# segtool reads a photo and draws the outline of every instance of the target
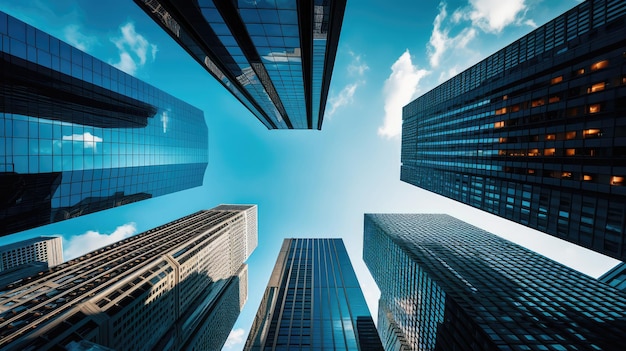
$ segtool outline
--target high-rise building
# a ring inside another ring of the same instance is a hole
[[[623,347],[622,335],[626,327],[626,295],[588,276],[490,233],[447,215],[437,214],[366,214],[364,222],[364,260],[381,291],[379,304],[378,329],[386,350],[617,350]]]
[[[622,262],[614,267],[610,270],[597,279],[598,280],[615,288],[624,292],[626,292],[626,262]]]
[[[244,348],[245,351],[268,350],[383,350],[380,340],[344,245],[342,239],[285,239],[280,250],[278,257]]]
[[[269,1],[159,0],[134,0],[137,4],[201,65],[241,102],[269,129],[321,129],[345,7],[346,0]]]
[[[0,272],[14,268],[26,264],[37,262],[45,263],[47,267],[51,268],[60,264],[63,262],[62,237],[38,237],[6,245],[0,246]]]
[[[620,260],[626,260],[626,76],[623,67],[626,62],[626,1],[600,0],[584,2],[478,63],[405,106],[403,112],[401,180],[419,187],[492,213]]]
[[[11,233],[201,185],[208,160],[208,130],[201,111],[57,39],[0,11],[0,39],[4,44],[0,49],[0,167],[0,235]]]
[[[243,263],[257,246],[257,206],[222,205],[215,208],[195,213],[71,260],[40,274],[0,287],[0,347],[4,350],[55,350],[84,339],[115,350],[216,350],[222,347],[247,297],[247,265]]]

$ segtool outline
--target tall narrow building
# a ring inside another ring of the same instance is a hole
[[[0,236],[110,208],[202,185],[208,158],[208,131],[202,111],[151,86],[15,18],[0,12],[0,65]]]
[[[346,0],[261,1],[167,0],[134,0],[137,4],[206,70],[236,97],[269,129],[321,129],[345,8]]]
[[[40,262],[45,263],[47,267],[53,267],[63,262],[62,237],[38,237],[0,246],[0,272],[18,267],[18,266],[35,262]]]
[[[74,342],[85,340],[116,350],[216,350],[222,347],[247,298],[247,266],[244,262],[257,246],[257,206],[222,205],[210,210],[201,211],[89,253],[34,276],[16,281],[0,289],[0,347],[4,350],[57,350]]]
[[[615,0],[585,1],[403,107],[401,167],[401,180],[411,184],[522,224],[626,262],[626,73],[623,68],[626,62],[626,2]]]
[[[513,243],[450,216],[439,214],[366,214],[364,221],[364,260],[381,291],[379,304],[378,329],[386,350],[610,350],[623,349],[623,333],[626,328],[626,296],[617,290],[590,277]]]
[[[245,351],[290,350],[347,350],[374,351],[383,350],[380,340],[344,245],[342,239],[285,239],[283,243],[277,260],[244,348]]]

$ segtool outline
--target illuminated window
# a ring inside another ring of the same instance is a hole
[[[502,100],[507,100],[508,99],[508,95],[504,95],[502,98]]]
[[[586,175],[583,175],[583,180],[586,181],[592,181],[593,179],[594,178],[590,175],[588,174],[584,174]]]
[[[506,156],[506,150],[499,150],[498,153],[499,156]]]
[[[554,148],[547,148],[545,149],[544,150],[544,156],[554,156],[556,152],[556,149]]]
[[[528,156],[540,156],[540,154],[539,149],[529,149],[528,152]]]
[[[520,110],[520,106],[518,103],[517,105],[511,106],[511,112],[518,112]]]
[[[545,140],[556,140],[556,135],[554,134],[548,134],[545,136]]]
[[[605,86],[605,82],[602,82],[594,84],[587,90],[588,93],[592,93],[604,90]]]
[[[571,132],[566,132],[565,136],[566,140],[571,140],[576,138],[576,131],[569,131]]]
[[[560,101],[560,97],[558,96],[551,96],[548,101],[549,103],[553,103],[558,102]]]
[[[544,99],[536,99],[538,100],[533,100],[531,103],[531,107],[536,107],[543,106],[545,103]]]
[[[500,137],[499,140],[500,143],[505,143],[507,142],[507,138],[503,137]]]
[[[591,65],[591,71],[593,71],[608,67],[609,63],[609,61],[608,60],[604,60],[595,63]]]
[[[555,84],[559,83],[563,81],[563,76],[557,76],[559,77],[555,77],[551,79],[551,84]]]
[[[575,156],[576,154],[576,150],[574,149],[566,149],[566,156]]]
[[[495,122],[494,124],[494,128],[500,128],[504,127],[504,121],[498,121],[500,122]]]
[[[570,179],[572,177],[572,173],[570,172],[562,172],[561,174],[561,178]]]
[[[507,112],[507,108],[506,107],[502,107],[504,108],[498,109],[496,110],[495,113],[497,115],[505,114]]]
[[[620,176],[612,176],[611,181],[611,185],[623,185],[624,183],[624,177]]]
[[[585,73],[585,69],[584,68],[580,68],[582,69],[579,69],[573,72],[574,75],[576,76],[581,75]]]
[[[591,104],[593,105],[589,105],[588,109],[588,113],[593,114],[593,113],[597,113],[601,111],[601,104]]]
[[[583,130],[583,137],[586,138],[598,137],[601,136],[601,132],[600,129],[586,129],[588,130]]]
[[[527,172],[529,174],[535,174],[535,170],[533,169],[528,169]]]

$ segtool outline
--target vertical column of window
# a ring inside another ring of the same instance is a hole
[[[321,277],[323,281],[319,282],[322,286],[322,296],[320,308],[322,309],[322,338],[323,342],[322,347],[325,349],[334,349],[335,342],[334,329],[334,321],[337,317],[332,307],[332,297],[334,286],[330,256],[330,249],[326,240],[320,240],[321,246],[321,260],[320,264],[322,273]]]
[[[593,1],[592,20],[592,28],[597,28],[602,25],[606,23],[606,1],[599,1],[595,0],[597,1]]]
[[[579,238],[578,240],[580,244],[586,247],[591,247],[593,243],[593,235],[595,223],[596,199],[591,197],[584,196],[582,199],[582,203],[580,217]]]
[[[295,128],[307,128],[307,118],[302,67],[301,51],[298,24],[297,6],[296,2],[286,2],[273,5],[265,4],[263,8],[258,7],[255,3],[238,5],[243,19],[243,10],[258,11],[258,17],[244,19],[244,23],[251,36],[261,60],[291,121]]]
[[[558,47],[558,46],[563,44],[564,43],[565,33],[565,28],[564,22],[565,24],[565,19],[562,15],[554,20],[554,47]]]
[[[617,0],[608,0],[607,3],[606,19],[607,23],[613,21],[613,20],[618,18],[623,15],[626,14],[626,5],[623,1]]]
[[[566,40],[569,41],[575,39],[578,35],[578,14],[576,10],[576,9],[573,10],[565,14],[566,18]]]
[[[603,247],[605,251],[617,255],[621,255],[624,250],[624,239],[623,235],[624,231],[624,204],[621,202],[609,200],[606,222]]]
[[[323,116],[320,116],[320,105],[322,90],[322,86],[324,78],[326,53],[327,49],[327,41],[329,22],[330,6],[330,2],[325,3],[317,2],[314,6],[313,21],[313,44],[312,67],[312,125],[314,129],[318,125],[319,121]]]
[[[526,184],[522,184],[522,196],[521,203],[520,222],[525,225],[529,224],[531,218],[532,190],[532,185]]]
[[[563,238],[567,238],[569,231],[570,216],[571,206],[571,195],[568,193],[561,192],[558,201],[557,234]]]
[[[214,4],[213,0],[203,0],[200,9],[207,22],[227,51],[219,53],[223,56],[223,62],[233,62],[226,64],[228,70],[236,76],[238,83],[246,89],[269,116],[273,118],[273,122],[280,128],[288,128],[282,116],[260,80],[248,59],[244,54],[239,45],[235,37]],[[246,14],[258,19],[259,14],[252,11]],[[257,37],[253,35],[252,37],[253,43]],[[245,22],[244,13],[240,13]]]

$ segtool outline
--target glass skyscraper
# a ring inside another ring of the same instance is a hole
[[[618,259],[626,261],[626,72],[624,68],[626,61],[626,2],[616,0],[583,1],[582,3],[444,83],[404,107],[401,161],[401,180]]]
[[[345,8],[346,0],[269,1],[159,0],[134,0],[138,5],[150,16],[198,62],[239,100],[269,129],[321,129],[326,102]]]
[[[47,34],[8,15],[0,12],[0,197],[0,235],[3,235],[201,185],[208,160],[208,130],[201,111]]]
[[[364,260],[381,291],[379,304],[378,329],[386,350],[537,350],[553,351],[576,350],[618,350],[623,348],[623,334],[626,329],[626,295],[590,277],[490,233],[447,215],[439,214],[366,214],[364,221]]]
[[[247,351],[267,351],[308,350],[312,351],[335,350],[382,350],[382,346],[363,295],[342,240],[338,239],[285,239],[244,348]]]
[[[257,205],[222,205],[210,210],[201,211],[102,248],[62,264],[40,274],[18,280],[0,288],[0,347],[4,350],[63,350],[72,343],[85,340],[116,350],[219,350],[226,340],[247,298],[247,266],[244,262],[257,246]]]

